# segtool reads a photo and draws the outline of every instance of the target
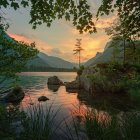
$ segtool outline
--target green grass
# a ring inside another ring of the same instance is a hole
[[[65,119],[61,122],[55,122],[59,113],[61,113],[60,108],[56,110],[53,110],[53,104],[49,106],[40,103],[32,106],[29,106],[26,113],[24,111],[20,111],[19,108],[11,107],[7,110],[4,106],[0,105],[0,140],[49,140],[53,139],[54,136],[57,136],[59,130],[63,136],[65,136],[58,140],[64,140],[62,139],[69,140],[139,140],[140,138],[140,112],[137,111],[121,113],[112,116],[106,112],[100,111],[98,111],[94,109],[84,109],[86,110],[81,113],[78,109],[79,113],[79,116],[81,116],[81,121],[77,120],[76,116],[73,115],[69,116],[70,121],[66,119]],[[20,127],[15,126],[17,125],[12,125],[14,121],[19,121],[20,123]],[[20,131],[17,131],[18,128],[20,128]]]
[[[55,135],[55,133],[59,127],[61,123],[56,125],[55,123],[55,119],[56,119],[58,112],[59,114],[60,109],[56,110],[58,111],[53,111],[52,106],[52,105],[48,107],[47,104],[44,108],[43,106],[40,102],[39,104],[32,106],[29,107],[26,119],[22,120],[22,124],[24,129],[23,134],[24,140],[42,140],[50,140],[53,135]]]

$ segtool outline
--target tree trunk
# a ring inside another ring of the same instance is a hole
[[[80,50],[79,53],[79,70],[80,68],[80,62],[81,64],[80,59]]]

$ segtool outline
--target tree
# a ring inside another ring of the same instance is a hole
[[[139,40],[139,35],[137,34],[140,32],[137,32],[137,33],[132,35],[131,32],[132,34],[131,30],[130,30],[124,25],[122,20],[120,19],[118,19],[114,21],[111,26],[105,29],[105,31],[107,34],[107,35],[111,36],[112,40],[117,40],[121,41],[121,40],[123,41],[124,53],[123,58],[125,59],[123,60],[125,64],[126,60],[126,58],[127,54],[126,54],[129,50],[129,55],[132,55],[133,57],[134,58],[130,60],[133,61],[134,64],[136,61],[136,43],[138,38]],[[127,49],[126,47],[127,44]],[[131,49],[131,53],[130,51]]]
[[[121,21],[122,26],[124,26],[128,31],[129,29],[129,33],[128,36],[136,35],[136,36],[138,35],[139,37],[140,31],[140,19],[139,21],[140,17],[140,1],[138,0],[102,0],[102,3],[98,10],[97,15],[98,18],[100,14],[101,15],[105,15],[104,14],[108,15],[113,12],[116,12],[118,16]]]
[[[86,0],[45,0],[23,0],[19,1],[17,0],[13,1],[9,0],[2,0],[0,3],[0,9],[3,8],[11,7],[16,10],[21,7],[26,7],[30,5],[31,8],[30,13],[31,18],[30,23],[32,24],[34,29],[39,25],[43,24],[41,23],[46,23],[47,26],[50,27],[52,23],[55,19],[59,19],[66,18],[64,19],[68,21],[72,20],[73,25],[81,32],[79,33],[83,33],[83,31],[88,31],[91,33],[96,31],[94,23],[92,21],[92,14],[90,11],[90,7],[87,2]]]
[[[81,46],[81,43],[82,39],[76,39],[77,41],[76,45],[75,43],[76,49],[72,50],[74,51],[74,54],[78,54],[79,65],[79,69],[81,65],[81,51],[84,50]]]
[[[47,26],[50,27],[52,23],[55,19],[60,19],[64,18],[68,21],[72,20],[73,25],[81,32],[79,33],[87,32],[91,33],[96,32],[95,23],[94,25],[93,18],[96,13],[95,14],[91,13],[91,7],[88,2],[88,0],[19,0],[21,1],[15,0],[13,1],[9,0],[2,0],[0,3],[0,9],[3,8],[11,7],[16,10],[17,9],[21,7],[25,7],[30,6],[31,8],[30,12],[31,18],[30,23],[33,24],[33,28],[35,28],[45,22]],[[104,14],[108,15],[113,12],[114,12],[115,10],[119,17],[123,22],[127,29],[131,30],[131,35],[133,35],[139,32],[140,30],[140,4],[139,0],[102,0],[101,6],[99,8],[97,13],[97,17]]]
[[[15,79],[17,77],[16,74],[17,72],[21,72],[29,59],[30,59],[37,55],[38,51],[39,50],[35,49],[35,43],[28,44],[23,42],[19,42],[11,38],[6,34],[5,29],[8,28],[4,25],[6,24],[0,24],[0,84],[5,80],[9,78]]]
[[[106,31],[107,35],[112,36],[110,37],[114,40],[120,40],[118,41],[122,40],[123,42],[124,51],[122,52],[124,52],[123,59],[123,63],[125,63],[126,59],[126,40],[129,38],[128,33],[128,32],[124,26],[123,27],[120,20],[115,20],[112,25],[112,26],[105,29],[105,33]]]
[[[15,0],[2,0],[0,3],[0,9],[3,8],[11,7],[16,10],[17,9],[21,7],[25,7],[30,6],[31,8],[30,12],[31,18],[30,22],[33,26],[33,28],[35,28],[39,25],[46,23],[47,26],[50,27],[52,23],[55,19],[60,19],[64,18],[68,21],[72,21],[73,25],[81,32],[79,33],[87,32],[91,33],[96,32],[95,23],[94,25],[93,18],[95,14],[93,13],[91,11],[91,7],[87,0],[19,0],[21,1]],[[133,35],[139,32],[140,30],[140,4],[139,0],[102,0],[101,5],[98,10],[97,15],[97,17],[104,14],[108,15],[113,12],[116,11],[116,12],[121,20],[122,20],[125,27],[131,31],[131,35]]]

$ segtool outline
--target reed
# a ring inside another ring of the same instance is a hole
[[[44,140],[50,140],[55,134],[57,130],[60,125],[61,124],[56,124],[55,121],[57,115],[60,110],[60,108],[56,111],[55,112],[52,108],[52,105],[43,107],[43,106],[40,102],[39,104],[31,106],[28,107],[28,111],[26,116],[27,117],[22,120],[22,125],[24,129],[22,136],[23,139],[26,140]]]

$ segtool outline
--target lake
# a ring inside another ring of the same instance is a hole
[[[75,135],[75,131],[73,125],[73,119],[76,120],[76,124],[80,126],[81,129],[83,125],[83,123],[82,119],[86,112],[86,111],[93,110],[97,113],[98,117],[101,121],[104,120],[108,119],[109,120],[112,115],[120,115],[131,110],[131,109],[135,109],[135,107],[133,103],[128,96],[120,94],[114,94],[112,95],[108,93],[106,94],[93,94],[92,96],[85,91],[81,90],[76,92],[67,92],[65,88],[65,86],[48,86],[47,83],[48,77],[55,76],[56,76],[61,80],[64,82],[69,82],[75,80],[77,74],[74,72],[23,72],[19,74],[18,74],[20,79],[19,83],[23,88],[26,94],[24,98],[18,105],[28,113],[29,109],[35,105],[39,103],[37,99],[41,96],[45,96],[49,98],[50,99],[45,102],[41,102],[40,101],[41,107],[42,105],[44,112],[46,107],[51,107],[51,111],[54,113],[58,111],[58,112],[55,118],[55,126],[57,126],[60,122],[64,122],[61,125],[61,130],[57,130],[57,134],[53,138],[53,140],[58,140],[60,135],[61,139],[67,139],[64,135],[64,130],[65,132],[66,128],[65,120],[69,126],[70,125],[72,131],[71,133]],[[80,140],[86,140],[87,138],[88,137],[84,134],[86,133],[81,133]]]
[[[50,86],[48,87],[47,83],[48,77],[54,76],[54,75],[58,76],[58,78],[64,82],[68,82],[73,81],[76,77],[76,73],[72,72],[35,72],[23,72],[25,73],[21,73],[20,76],[21,84],[26,92],[26,95],[24,99],[22,100],[21,105],[22,106],[25,108],[29,104],[32,102],[33,103],[37,103],[38,101],[38,97],[42,96],[46,96],[50,99],[47,101],[49,105],[50,104],[53,102],[53,106],[56,107],[60,106],[63,108],[72,108],[70,107],[74,104],[79,104],[79,100],[77,98],[77,93],[72,93],[66,92],[65,87],[66,86]]]
[[[38,97],[42,96],[46,96],[50,99],[45,102],[41,102],[41,103],[44,107],[49,106],[49,107],[52,106],[52,110],[55,112],[60,109],[60,110],[57,115],[56,119],[57,123],[58,123],[64,120],[65,119],[66,120],[68,124],[70,124],[72,120],[72,118],[71,116],[75,117],[79,119],[79,117],[80,113],[76,111],[78,110],[79,112],[79,108],[83,108],[80,110],[82,110],[87,107],[86,106],[84,103],[84,100],[83,102],[78,99],[78,93],[70,93],[66,91],[65,86],[48,86],[47,83],[48,77],[55,76],[53,75],[58,76],[58,78],[64,82],[69,82],[75,80],[77,74],[74,72],[23,72],[19,74],[20,76],[20,83],[24,89],[26,93],[26,95],[22,101],[21,100],[20,107],[24,109],[24,110],[28,110],[28,108],[30,105],[31,104],[35,104],[39,103],[38,101]],[[60,134],[62,132],[59,132],[59,136]]]
[[[127,96],[113,95],[104,95],[92,97],[87,93],[84,91],[80,91],[79,93],[75,92],[76,93],[70,93],[66,91],[65,86],[48,86],[47,83],[48,77],[55,76],[53,75],[58,76],[58,78],[64,82],[69,82],[75,80],[76,76],[76,72],[23,72],[19,74],[20,76],[20,83],[23,87],[26,93],[25,97],[20,104],[21,107],[26,108],[31,104],[39,103],[38,102],[38,97],[42,96],[46,96],[50,99],[47,101],[47,105],[52,105],[54,110],[60,107],[61,107],[61,116],[66,117],[71,114],[71,110],[75,110],[77,106],[77,108],[87,108],[87,107],[96,109],[100,111],[104,110],[108,110],[114,113],[115,112],[126,111],[131,109],[133,105],[130,101]]]

